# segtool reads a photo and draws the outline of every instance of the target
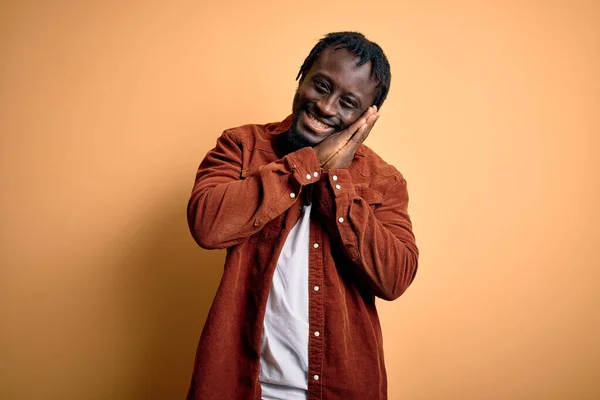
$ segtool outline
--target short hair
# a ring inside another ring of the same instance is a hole
[[[390,65],[388,60],[380,46],[366,38],[363,34],[356,32],[345,31],[329,33],[318,42],[312,49],[302,65],[295,80],[303,80],[315,61],[324,50],[331,47],[335,50],[342,49],[346,49],[359,58],[357,65],[358,67],[371,61],[372,69],[372,73],[378,82],[376,89],[376,96],[373,104],[379,109],[386,98],[389,91],[391,80],[391,76]]]

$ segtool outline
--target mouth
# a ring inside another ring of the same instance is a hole
[[[308,111],[304,109],[303,116],[304,124],[309,130],[315,134],[320,136],[327,135],[331,133],[335,130],[334,126],[323,121],[319,119]]]

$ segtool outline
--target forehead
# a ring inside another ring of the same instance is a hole
[[[310,77],[320,73],[326,75],[334,81],[334,84],[344,91],[352,92],[364,96],[374,96],[376,88],[378,82],[373,75],[371,61],[360,66],[356,66],[360,58],[345,49],[335,50],[331,47],[324,50],[315,61],[308,74]]]

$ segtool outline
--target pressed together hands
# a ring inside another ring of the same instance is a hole
[[[325,139],[314,147],[319,162],[324,171],[340,168],[347,168],[353,160],[356,151],[368,136],[372,128],[379,117],[379,114],[376,106],[371,106],[352,124],[342,131],[333,134]]]

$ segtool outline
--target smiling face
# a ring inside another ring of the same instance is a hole
[[[375,100],[377,85],[377,81],[372,75],[370,61],[360,66],[356,65],[359,58],[345,49],[326,48],[320,55],[300,83],[295,95],[293,105],[293,122],[287,137],[290,147],[294,149],[310,146],[314,146],[332,134],[341,131],[357,120]]]

